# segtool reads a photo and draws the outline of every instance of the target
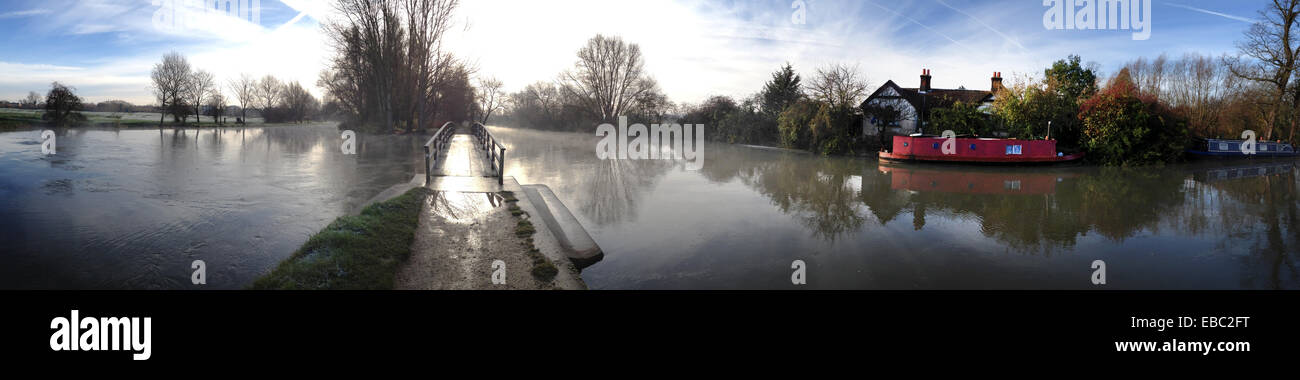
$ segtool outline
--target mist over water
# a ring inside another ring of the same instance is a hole
[[[595,135],[492,128],[508,149],[506,171],[522,184],[549,184],[606,252],[604,260],[582,271],[587,284],[596,289],[790,288],[791,261],[807,262],[809,289],[1090,288],[1091,261],[1106,260],[1109,289],[1300,289],[1295,160],[1196,162],[1156,168],[1040,167],[1027,168],[879,164],[873,159],[818,156],[708,143],[702,170],[688,171],[681,160],[598,160]],[[421,137],[360,135],[355,157],[339,151],[340,132],[331,124],[298,127],[196,129],[59,130],[56,156],[40,155],[39,130],[0,132],[0,288],[190,289],[191,261],[206,261],[209,288],[241,288],[288,256],[315,232],[393,184],[408,181],[421,165]]]
[[[701,171],[686,171],[681,162],[654,160],[598,160],[594,152],[597,136],[501,128],[492,131],[509,145],[507,171],[522,183],[546,183],[555,190],[607,253],[603,261],[582,272],[591,288],[660,288],[677,289],[790,288],[791,261],[804,260],[809,266],[807,287],[825,289],[1096,289],[1089,280],[1093,259],[1107,262],[1109,289],[1300,289],[1295,160],[1198,162],[1150,168],[1048,167],[992,167],[880,164],[874,159],[818,156],[709,143]]]
[[[204,260],[207,267],[207,288],[241,288],[291,254],[310,235],[393,184],[409,180],[417,168],[421,142],[417,137],[360,135],[356,156],[344,156],[340,150],[340,132],[331,123],[298,127],[110,130],[100,129],[60,130],[57,139],[57,156],[40,155],[39,130],[0,133],[0,238],[4,247],[0,259],[0,288],[176,289],[200,288],[190,282],[192,260]]]

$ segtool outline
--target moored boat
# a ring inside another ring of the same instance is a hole
[[[878,153],[881,159],[895,161],[994,164],[1046,164],[1076,161],[1084,157],[1083,153],[1066,153],[1056,150],[1056,140],[1027,140],[996,138],[954,137],[946,150],[944,144],[951,138],[929,135],[913,135],[911,136],[893,136],[892,151]]]
[[[1290,144],[1282,142],[1262,141],[1257,141],[1254,154],[1247,154],[1242,148],[1246,140],[1199,139],[1194,142],[1193,148],[1185,150],[1188,155],[1199,157],[1232,157],[1243,158],[1255,156],[1260,157],[1297,157],[1297,150]]]

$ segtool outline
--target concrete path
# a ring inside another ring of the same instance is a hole
[[[515,234],[519,220],[530,219],[537,213],[513,178],[507,177],[504,185],[498,184],[496,174],[472,135],[458,134],[453,136],[445,153],[438,161],[426,186],[434,190],[423,205],[410,257],[397,274],[395,284],[398,289],[510,290],[529,289],[586,289],[577,270],[568,260],[555,237],[540,220],[531,220],[536,231],[532,236],[520,237]],[[551,281],[540,281],[532,275],[533,259],[528,252],[534,245],[559,271]],[[502,191],[513,191],[520,211],[518,216],[512,215]],[[504,272],[504,283],[494,282],[494,273],[499,281]]]

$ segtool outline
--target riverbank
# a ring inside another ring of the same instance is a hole
[[[397,268],[409,258],[422,204],[431,192],[421,187],[410,190],[398,197],[365,207],[358,215],[341,217],[317,234],[309,238],[307,242],[273,270],[254,281],[252,289],[392,289]]]
[[[159,119],[161,115],[157,113],[123,113],[81,112],[88,119],[70,127],[73,128],[105,128],[128,129],[169,128],[213,128],[299,126],[314,123],[319,121],[306,121],[302,123],[265,123],[256,118],[249,122],[241,124],[232,122],[220,123],[213,122],[210,117],[203,117],[197,122],[188,122],[176,123],[169,120],[160,123]],[[48,123],[41,119],[43,111],[26,109],[0,109],[0,130],[20,130],[25,128],[50,127]]]
[[[557,290],[586,288],[571,273],[572,268],[560,268],[536,246],[534,236],[539,232],[531,220],[531,213],[520,207],[520,200],[512,190],[492,193],[438,191],[426,205],[415,233],[410,259],[397,270],[395,288],[406,290]]]

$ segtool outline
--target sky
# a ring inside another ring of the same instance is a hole
[[[931,69],[934,88],[987,88],[993,72],[1002,72],[1008,83],[1038,75],[1053,62],[1075,53],[1110,74],[1126,61],[1166,53],[1173,57],[1192,52],[1208,55],[1236,54],[1235,44],[1269,1],[1151,0],[1149,38],[1137,39],[1134,30],[1062,30],[1045,27],[1045,16],[1052,8],[1040,0],[986,1],[972,0],[767,0],[741,1],[628,0],[463,0],[455,15],[457,24],[446,38],[447,48],[476,67],[479,76],[500,78],[510,92],[534,82],[555,80],[560,72],[573,67],[577,50],[594,34],[614,35],[641,46],[647,69],[674,103],[696,103],[712,95],[745,96],[758,92],[774,71],[788,61],[805,79],[815,75],[816,68],[839,63],[857,66],[872,89],[891,79],[905,87],[916,87],[921,69]],[[319,26],[335,16],[325,0],[242,0],[260,5],[259,11],[240,14],[237,0],[195,2],[232,9],[230,13],[211,13],[189,18],[192,22],[172,22],[170,9],[186,9],[184,0],[7,0],[0,3],[0,100],[19,100],[32,90],[43,94],[54,80],[73,87],[88,101],[124,100],[138,104],[155,103],[149,87],[149,71],[170,50],[186,55],[194,67],[212,72],[221,84],[243,73],[298,81],[318,96],[323,94],[314,84],[333,52]],[[1078,9],[1085,0],[1048,0],[1073,1]]]

